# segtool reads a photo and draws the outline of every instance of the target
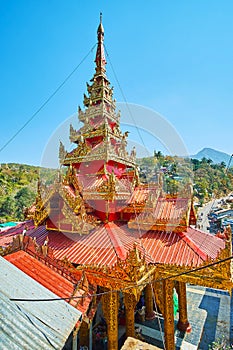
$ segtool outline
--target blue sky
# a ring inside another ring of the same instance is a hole
[[[113,66],[127,102],[141,105],[156,111],[166,118],[180,135],[189,153],[193,154],[205,147],[211,147],[229,153],[233,153],[232,137],[233,123],[233,23],[232,19],[233,5],[232,0],[182,0],[110,1],[46,0],[37,1],[29,0],[0,0],[0,40],[1,44],[0,67],[1,71],[0,88],[1,137],[0,148],[19,130],[85,56],[96,42],[96,31],[99,21],[99,12],[102,11],[105,31],[105,43]],[[47,142],[56,128],[77,110],[77,106],[82,104],[87,81],[94,75],[94,51],[55,96],[9,145],[0,152],[0,162],[19,162],[38,165]],[[106,71],[114,89],[114,96],[120,103],[123,98],[109,63]],[[150,149],[156,148],[151,144]]]

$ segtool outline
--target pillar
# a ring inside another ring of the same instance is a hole
[[[165,344],[165,348],[169,350],[175,350],[175,345],[174,324],[174,320],[173,299],[173,287],[174,285],[172,280],[168,279],[167,279],[163,281],[163,285],[164,305],[164,326]]]
[[[89,346],[89,324],[83,320],[80,327],[79,338],[79,346]]]
[[[77,350],[77,344],[78,346],[77,342],[78,344],[77,339],[78,328],[76,328],[73,330],[72,345],[72,350]]]
[[[148,320],[153,320],[156,316],[153,306],[154,306],[153,297],[153,292],[152,288],[153,288],[151,284],[147,284],[146,288],[145,289],[145,296],[146,318]]]
[[[125,308],[126,326],[126,337],[135,337],[135,309],[137,302],[135,297],[133,293],[127,292],[129,293],[124,293],[124,302]]]
[[[106,319],[107,327],[108,349],[109,350],[114,350],[118,349],[118,319],[119,297],[119,293],[117,292],[113,292],[109,291],[109,293],[104,294],[102,297],[102,307],[105,319]]]
[[[188,321],[187,310],[187,306],[186,287],[186,283],[182,282],[177,282],[177,286],[176,288],[178,296],[179,310],[179,318],[178,322],[177,327],[180,331],[187,332],[191,332],[191,326]]]
[[[89,329],[89,350],[92,350],[92,345],[93,341],[92,336],[93,336],[92,327],[92,321],[91,321]]]

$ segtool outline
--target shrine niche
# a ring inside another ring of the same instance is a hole
[[[117,110],[112,88],[106,74],[106,61],[104,49],[104,30],[101,20],[97,32],[98,41],[95,62],[95,71],[83,100],[84,108],[78,107],[78,120],[84,124],[78,131],[70,125],[70,141],[76,145],[69,153],[60,142],[59,155],[61,169],[54,184],[47,187],[39,182],[34,214],[34,227],[27,231],[27,235],[33,237],[39,246],[43,246],[46,239],[55,259],[68,262],[75,270],[76,275],[81,277],[83,272],[88,283],[96,285],[102,296],[103,313],[107,324],[108,350],[116,350],[118,346],[118,321],[119,301],[121,296],[125,309],[125,327],[126,336],[135,337],[135,308],[143,293],[145,297],[145,317],[152,320],[155,316],[155,303],[164,317],[165,349],[175,350],[173,302],[173,292],[177,291],[179,303],[179,317],[178,328],[182,331],[191,331],[187,312],[186,283],[231,290],[232,286],[231,262],[223,260],[232,255],[231,242],[231,233],[228,229],[222,239],[195,229],[196,218],[190,185],[181,195],[167,195],[164,191],[162,181],[160,177],[157,184],[140,184],[139,171],[136,162],[136,149],[128,150],[127,145],[128,132],[122,133],[120,129],[120,114]],[[90,330],[90,323],[82,325],[81,336],[83,344],[88,345],[88,334]]]

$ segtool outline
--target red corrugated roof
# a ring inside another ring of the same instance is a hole
[[[142,186],[144,187],[140,186],[135,188],[128,202],[128,204],[141,204],[145,203],[148,198],[150,191],[151,191],[149,187],[147,186],[148,187]]]
[[[167,222],[171,223],[178,222],[183,218],[184,218],[186,213],[187,213],[189,200],[185,198],[159,198],[157,201],[156,205],[153,212],[153,216],[155,217],[156,222]]]
[[[22,271],[42,285],[49,290],[61,298],[79,297],[86,293],[81,289],[76,290],[77,284],[70,281],[64,277],[58,272],[55,271],[51,268],[24,251],[21,250],[14,253],[5,256],[3,257]],[[88,308],[91,301],[91,294],[95,291],[89,290],[88,293],[84,299],[78,298],[69,301],[70,304],[78,309],[83,314],[85,314]]]
[[[51,291],[60,297],[64,298],[72,296],[76,286],[58,273],[52,270],[52,269],[41,262],[24,251],[21,250],[3,257],[13,264],[32,278]]]
[[[185,198],[157,198],[156,204],[154,208],[150,208],[146,207],[137,217],[130,220],[131,223],[139,221],[141,224],[142,228],[148,229],[148,225],[150,225],[149,227],[155,226],[156,224],[171,225],[186,225],[186,218],[188,215],[189,204],[189,200]]]
[[[96,191],[98,187],[100,187],[104,182],[104,178],[101,176],[97,176],[89,177],[83,176],[85,177],[80,177],[80,181],[81,181],[83,187],[83,191]]]
[[[42,245],[48,235],[49,238],[49,246],[53,249],[55,259],[61,259],[66,258],[72,262],[78,264],[92,264],[112,266],[117,262],[117,257],[124,259],[128,251],[132,249],[135,241],[139,250],[146,255],[146,261],[153,263],[161,263],[192,266],[197,266],[209,257],[215,259],[220,251],[225,247],[225,242],[219,238],[209,234],[189,227],[185,233],[175,232],[153,231],[132,230],[126,225],[118,225],[114,223],[101,224],[88,235],[66,234],[56,231],[49,231],[43,226],[28,231],[26,234],[36,238],[38,244]]]
[[[162,263],[182,265],[191,265],[196,266],[207,259],[207,257],[216,258],[220,250],[225,247],[225,242],[217,237],[190,228],[183,234],[172,232],[161,232],[157,231],[141,232],[141,238],[138,230],[130,230],[125,226],[119,226],[111,222],[111,224],[103,225],[87,236],[74,237],[76,241],[72,241],[67,237],[60,233],[51,232],[45,231],[43,235],[44,240],[48,234],[50,246],[55,250],[54,254],[56,258],[61,259],[66,256],[70,261],[80,264],[98,264],[111,266],[117,262],[117,256],[124,259],[128,251],[132,249],[135,241],[141,251],[146,254],[146,260],[155,263]]]

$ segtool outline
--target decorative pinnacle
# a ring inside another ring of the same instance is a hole
[[[100,13],[100,23],[97,30],[97,34],[98,40],[96,56],[95,60],[96,64],[96,72],[99,73],[105,73],[105,66],[107,62],[106,61],[105,57],[103,41],[104,41],[104,29],[102,23],[102,13]]]

